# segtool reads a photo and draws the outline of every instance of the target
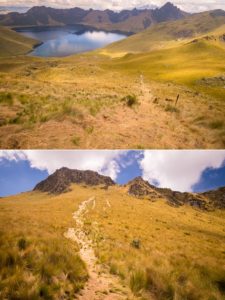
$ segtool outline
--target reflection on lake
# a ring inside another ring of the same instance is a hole
[[[52,27],[28,28],[18,29],[16,30],[26,36],[36,39],[43,42],[43,44],[34,49],[29,55],[35,56],[50,57],[61,57],[92,50],[105,46],[111,43],[125,38],[126,35],[119,33],[113,33],[101,31],[86,29],[78,25],[78,26]]]

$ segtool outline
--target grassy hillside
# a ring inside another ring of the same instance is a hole
[[[38,44],[38,41],[25,37],[19,34],[14,31],[4,27],[0,27],[0,57],[6,57],[25,54],[30,51],[31,51],[34,45]]]
[[[206,34],[217,29],[225,24],[225,12],[218,10],[219,11],[206,12],[193,15],[186,17],[185,19],[158,24],[148,29],[130,37],[124,40],[114,43],[105,48],[103,52],[112,55],[116,56],[123,55],[127,53],[133,53],[148,52],[153,50],[165,48],[169,48],[183,44],[184,41],[192,39],[197,36],[205,35]]]
[[[26,193],[17,196],[4,199],[0,199],[0,282],[0,299],[70,299],[83,287],[88,278],[86,268],[78,254],[78,246],[74,243],[70,242],[63,237],[63,234],[72,223],[71,212],[76,209],[79,202],[79,196],[75,202],[71,195],[67,195],[63,197],[54,198],[43,194]]]
[[[57,196],[50,196],[39,193],[26,193],[0,200],[1,249],[0,254],[1,269],[0,273],[1,283],[0,290],[4,298],[8,296],[26,299],[43,291],[49,293],[50,297],[62,295],[68,290],[71,295],[82,287],[86,279],[86,272],[84,266],[77,256],[78,249],[75,243],[67,241],[63,236],[64,232],[71,227],[76,228],[76,223],[72,218],[72,213],[77,211],[79,204],[91,197],[95,197],[94,202],[89,202],[84,217],[84,229],[94,248],[100,264],[109,267],[104,270],[118,277],[121,282],[132,291],[133,296],[127,298],[121,296],[121,299],[132,299],[141,295],[140,299],[216,299],[223,299],[224,295],[225,258],[224,247],[225,238],[224,227],[224,211],[204,212],[186,206],[175,208],[168,205],[161,199],[155,202],[145,199],[141,200],[128,195],[126,187],[112,187],[107,190],[99,188],[82,187],[74,185],[71,192]],[[63,278],[63,273],[72,275]]]
[[[208,40],[200,38],[195,40],[173,48],[152,51],[148,53],[132,55],[129,55],[117,60],[114,65],[114,66],[123,72],[136,74],[141,71],[148,79],[167,82],[174,82],[192,87],[193,87],[198,91],[202,91],[224,100],[225,93],[223,84],[220,85],[218,77],[225,75],[225,65],[220,63],[225,60],[225,43],[219,42],[218,39]],[[203,78],[212,78],[212,83],[207,85],[207,80],[204,82]]]
[[[198,15],[172,23],[164,23],[120,43],[89,53],[62,58],[41,58],[22,56],[0,58],[0,148],[93,148],[102,149],[129,148],[186,149],[205,148],[222,149],[225,144],[224,102],[225,68],[223,62],[225,58],[225,44],[224,39],[225,25],[221,25],[224,18],[220,10],[215,16],[208,13],[200,14],[198,25]],[[184,35],[184,29],[189,31],[192,25],[191,37],[179,39],[174,37],[180,32]],[[141,53],[131,53],[126,44],[137,47]],[[116,47],[122,44],[122,48]],[[5,50],[4,55],[8,55]]]

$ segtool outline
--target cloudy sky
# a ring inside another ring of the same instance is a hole
[[[0,0],[0,5],[5,6],[24,6],[29,7],[37,5],[43,5],[55,7],[64,7],[68,8],[71,7],[75,7],[75,6],[84,8],[107,9],[119,10],[124,9],[130,9],[136,7],[142,7],[147,5],[152,6],[156,6],[160,7],[168,1],[160,0],[109,0],[105,1],[101,0],[92,0],[94,1],[86,0],[19,0],[15,1],[11,0]],[[170,2],[172,2],[182,9],[186,11],[193,12],[197,12],[207,10],[216,9],[220,8],[221,9],[225,9],[225,1],[223,0],[174,0]]]
[[[203,191],[213,189],[221,186],[225,186],[225,151],[139,151],[42,151],[38,150],[20,151],[0,151],[0,196],[4,196],[30,190],[39,182],[59,168],[66,167],[83,170],[93,170],[105,175],[111,176],[118,184],[124,184],[135,177],[140,176],[151,183],[159,186],[181,191]]]

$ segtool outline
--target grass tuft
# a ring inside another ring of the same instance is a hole
[[[224,124],[225,123],[221,120],[217,120],[215,121],[211,121],[213,122],[209,123],[209,128],[214,129],[219,129],[223,128]]]
[[[146,285],[146,273],[141,270],[137,270],[133,272],[130,277],[130,287],[133,293],[136,295],[142,290],[145,289]]]
[[[0,103],[2,103],[6,104],[10,106],[13,105],[13,97],[11,93],[1,93],[0,96]]]
[[[177,113],[181,112],[180,111],[178,108],[172,105],[168,104],[165,109],[166,112]]]
[[[80,137],[75,136],[72,138],[72,142],[75,146],[79,146],[80,142]]]

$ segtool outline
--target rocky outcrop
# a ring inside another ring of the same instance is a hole
[[[115,184],[113,180],[109,177],[101,175],[96,172],[92,171],[85,171],[73,170],[66,168],[61,168],[51,175],[45,180],[36,185],[36,186],[33,191],[38,191],[50,193],[54,194],[58,194],[63,193],[69,191],[71,183],[90,185],[88,186],[93,186],[102,185],[107,187]]]
[[[219,188],[219,189],[206,192],[202,193],[201,195],[209,199],[210,204],[217,208],[221,209],[225,209],[225,187],[224,187]]]
[[[224,209],[225,207],[225,187],[220,189],[203,193],[192,193],[173,191],[171,189],[163,188],[159,188],[152,185],[145,181],[140,177],[138,177],[128,183],[128,194],[140,198],[146,198],[152,200],[154,200],[162,198],[166,200],[169,205],[175,207],[179,207],[185,205],[191,206],[191,207],[207,211],[217,208]]]
[[[180,192],[165,188],[159,188],[150,184],[141,177],[137,177],[128,183],[126,186],[128,190],[128,194],[140,199],[148,199],[152,201],[155,201],[159,199],[164,199],[170,206],[177,207],[185,205],[191,206],[191,207],[207,211],[215,209],[225,209],[225,186],[216,190],[209,191],[202,193],[196,193]],[[87,171],[73,170],[64,167],[58,170],[40,183],[35,186],[34,191],[39,191],[55,194],[59,194],[70,191],[71,184],[80,184],[88,186],[102,186],[99,188],[107,190],[109,186],[115,185],[115,182],[109,177],[101,175],[93,171]]]
[[[210,209],[208,202],[202,195],[198,194],[189,193],[185,192],[184,193],[175,191],[173,191],[169,189],[157,188],[158,192],[165,198],[166,198],[169,205],[176,207],[178,207],[186,204],[195,208],[206,210]]]
[[[140,198],[144,197],[148,197],[149,199],[153,200],[157,198],[160,198],[160,195],[156,192],[155,187],[150,185],[147,181],[144,181],[142,177],[138,177],[128,183],[129,190],[128,191],[129,194]]]

